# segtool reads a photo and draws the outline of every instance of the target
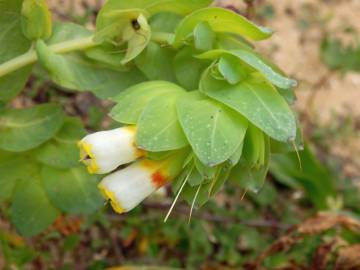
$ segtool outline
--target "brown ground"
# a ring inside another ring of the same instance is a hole
[[[333,154],[340,157],[344,160],[344,170],[348,174],[360,176],[360,137],[358,124],[360,117],[360,73],[350,72],[344,75],[331,71],[321,62],[319,45],[326,32],[340,38],[346,43],[355,43],[355,39],[342,33],[345,27],[352,27],[360,34],[360,1],[356,0],[339,1],[299,0],[295,1],[277,0],[269,0],[265,2],[273,5],[275,12],[275,18],[267,21],[265,25],[270,27],[276,31],[272,39],[261,44],[261,49],[270,54],[272,59],[288,73],[300,82],[297,92],[298,99],[296,106],[300,112],[305,113],[309,119],[319,125],[331,125],[334,120],[339,117],[351,117],[354,123],[355,131],[345,137],[334,140],[330,149]],[[309,26],[305,29],[300,29],[299,24],[300,20],[306,20]]]

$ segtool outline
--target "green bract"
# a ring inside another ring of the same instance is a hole
[[[295,116],[289,105],[295,98],[293,90],[297,82],[285,76],[284,72],[258,53],[251,41],[263,40],[273,35],[271,30],[257,25],[233,11],[210,6],[211,0],[108,0],[100,10],[93,31],[72,23],[58,23],[51,25],[50,15],[43,0],[2,0],[0,4],[0,103],[8,102],[20,92],[27,80],[35,62],[38,70],[48,73],[50,79],[66,91],[90,91],[100,98],[112,100],[115,104],[109,115],[118,123],[135,126],[132,130],[135,142],[130,145],[141,153],[140,157],[161,162],[173,156],[172,163],[182,170],[173,182],[173,188],[176,193],[182,186],[182,196],[191,203],[200,206],[219,190],[228,179],[239,183],[242,187],[255,191],[260,189],[268,171],[271,152],[281,152],[300,144],[301,137]],[[11,215],[19,231],[27,235],[36,234],[52,223],[60,212],[89,214],[97,210],[102,203],[96,188],[97,178],[86,173],[79,163],[76,144],[85,134],[81,120],[65,116],[60,105],[42,104],[17,110],[5,105],[0,109],[0,199],[12,200]]]

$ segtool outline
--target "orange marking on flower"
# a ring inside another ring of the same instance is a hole
[[[154,185],[158,188],[159,188],[166,184],[167,180],[167,177],[159,170],[157,171],[151,175],[152,181]]]

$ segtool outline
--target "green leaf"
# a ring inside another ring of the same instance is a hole
[[[171,93],[164,94],[151,100],[147,105],[143,111],[138,122],[136,140],[138,147],[145,150],[154,152],[178,149],[188,145],[188,143],[179,123],[176,111],[176,106],[175,106],[177,99],[185,93],[185,90],[180,90],[178,86],[174,85],[174,88]]]
[[[244,38],[240,36],[229,33],[219,33],[218,32],[217,37],[216,47],[220,49],[226,50],[243,49],[254,49],[254,45]]]
[[[50,37],[52,33],[52,25],[51,14],[45,0],[24,0],[22,4],[22,8],[21,12],[22,18],[21,19],[22,29],[24,34],[29,40],[46,39]]]
[[[245,190],[249,190],[256,193],[259,192],[263,185],[269,168],[270,154],[269,137],[265,138],[264,151],[264,165],[260,166],[251,167],[247,162],[240,161],[232,170],[230,175],[230,179],[239,183]]]
[[[83,166],[73,168],[65,170],[53,168],[45,166],[41,171],[43,185],[50,200],[56,207],[68,213],[77,214],[89,214],[94,212],[102,206],[103,200],[97,188],[97,177],[89,174]]]
[[[118,104],[110,111],[110,116],[115,120],[125,124],[135,124],[138,122],[139,118],[145,107],[152,99],[162,96],[163,94],[170,93],[173,91],[179,92],[184,90],[176,85],[169,82],[163,81],[149,81],[151,82],[146,82],[135,85],[127,89],[113,99]]]
[[[212,49],[213,48],[216,37],[215,33],[212,30],[208,22],[199,22],[194,29],[194,44],[196,49],[203,51],[207,51]]]
[[[284,89],[297,86],[297,82],[284,76],[284,74],[281,70],[257,53],[246,50],[235,50],[231,52],[231,53],[250,66],[262,73],[270,82],[279,87]]]
[[[102,63],[102,65],[83,57],[81,52],[64,55],[63,56],[67,62],[73,62],[74,68],[80,73],[83,71],[87,73],[87,77],[84,73],[80,76],[80,81],[75,83],[77,83],[80,89],[76,88],[74,89],[83,90],[88,90],[87,87],[100,97],[105,98],[115,95],[123,89],[135,83],[145,80],[138,70],[129,70],[121,64],[124,54],[119,52],[119,48],[117,48],[113,45],[109,44],[105,44],[101,46],[94,47],[85,51],[86,56]],[[53,45],[62,42],[84,38],[92,36],[93,32],[80,25],[72,23],[55,23],[52,37],[46,41],[47,45]],[[129,73],[121,73],[126,71]],[[72,82],[74,80],[69,77]],[[95,82],[97,78],[99,82]],[[97,75],[93,75],[95,72]]]
[[[356,45],[351,45],[345,46],[340,40],[329,37],[326,37],[322,42],[320,47],[321,57],[322,61],[331,69],[335,70],[348,71],[360,71],[360,44],[358,41]]]
[[[285,89],[277,87],[277,89],[279,93],[287,102],[290,105],[294,104],[297,98],[295,94],[295,92],[293,88],[289,88]]]
[[[105,43],[100,46],[94,47],[86,50],[85,53],[87,57],[93,60],[100,62],[110,68],[112,68],[121,71],[125,71],[129,70],[129,66],[124,66],[121,62],[124,57],[124,53],[112,44],[108,43]]]
[[[74,167],[79,165],[79,151],[77,147],[77,143],[82,137],[86,135],[86,132],[80,119],[76,118],[66,117],[63,125],[60,130],[51,140],[47,142],[39,148],[35,150],[35,155],[37,160],[49,166],[60,168],[69,168]]]
[[[219,166],[215,166],[211,167],[204,164],[195,156],[194,157],[194,163],[196,168],[201,175],[204,179],[210,179],[214,178]]]
[[[0,149],[16,152],[26,151],[36,147],[53,137],[62,125],[64,116],[60,106],[53,104],[45,104],[23,109],[8,109],[4,111],[0,117]]]
[[[212,196],[219,192],[223,186],[224,184],[228,179],[231,172],[231,169],[227,166],[221,166],[219,169],[219,171],[214,180],[213,178],[214,183],[211,183],[211,185],[209,189],[209,195]]]
[[[139,70],[141,70],[149,80],[165,80],[173,82],[175,81],[175,77],[172,64],[172,61],[174,57],[174,52],[168,48],[161,47],[158,43],[150,42],[144,51],[135,59],[135,63]]]
[[[259,166],[265,165],[264,164],[264,153],[265,148],[264,133],[256,127],[255,126],[250,124],[244,141],[243,154],[242,152],[243,159],[250,167]]]
[[[268,135],[273,138],[280,141],[287,142],[295,139],[296,133],[296,121],[293,113],[286,102],[272,85],[266,81],[258,74],[254,73],[245,80],[235,85],[231,85],[224,81],[216,80],[207,72],[202,79],[200,85],[200,90],[207,95],[225,104],[240,113],[256,126],[262,130]]]
[[[336,179],[324,165],[316,157],[310,145],[306,144],[304,150],[299,152],[302,167],[301,169],[296,152],[285,154],[273,154],[271,160],[271,172],[275,177],[276,180],[288,186],[298,188],[299,185],[303,187],[307,198],[319,209],[329,209],[328,201],[330,197],[334,198],[337,196],[336,185]]]
[[[23,0],[1,0],[0,3],[0,11],[5,13],[20,13],[21,8]]]
[[[117,10],[142,9],[146,10],[150,15],[160,12],[168,12],[175,13],[180,15],[184,15],[188,14],[197,9],[205,7],[211,4],[212,0],[165,0],[138,0],[128,1],[108,0],[100,11],[100,15],[106,14],[107,12]]]
[[[218,66],[219,71],[227,81],[231,84],[235,84],[245,79],[248,75],[248,71],[236,58],[229,56],[225,55],[221,57],[219,61]]]
[[[211,198],[209,195],[209,190],[211,186],[211,183],[204,183],[200,185],[192,187],[189,183],[187,183],[184,188],[181,194],[181,198],[182,198],[190,205],[192,205],[192,203],[199,188],[199,191],[195,202],[194,205],[195,208],[199,208],[205,204]]]
[[[164,32],[171,33],[175,32],[175,30],[182,18],[180,15],[168,12],[162,12],[155,14],[149,19],[149,23],[153,32]]]
[[[0,78],[0,101],[5,101],[5,102],[9,101],[18,95],[19,93],[24,87],[29,77],[32,70],[32,66],[27,66],[4,76]],[[0,44],[2,44],[1,42],[0,40]],[[0,53],[0,57],[1,59],[1,55]],[[1,28],[1,23],[0,26]]]
[[[221,163],[229,159],[243,140],[245,135],[248,123],[241,115],[217,102],[213,101],[197,92],[193,92],[180,98],[177,103],[177,109],[180,123],[196,155],[200,160],[204,164],[211,167]]]
[[[25,153],[19,154],[12,153],[10,152],[0,151],[0,187],[1,185],[0,194],[0,199],[8,199],[12,196],[14,188],[16,184],[19,179],[27,179],[34,174],[38,172],[36,164],[33,163],[30,156],[23,154]]]
[[[32,236],[41,232],[53,223],[58,215],[58,211],[54,207],[49,201],[44,190],[42,188],[39,175],[34,175],[26,179],[22,179],[17,183],[11,207],[11,215],[12,221],[19,232],[25,236]]]
[[[243,153],[243,151],[244,143],[241,143],[238,147],[234,153],[229,159],[228,161],[229,161],[230,166],[235,166],[240,160]]]
[[[81,52],[73,53],[65,55],[59,55],[54,53],[48,48],[44,42],[38,41],[36,46],[39,60],[43,67],[48,71],[51,78],[58,84],[66,88],[82,91],[88,90],[92,92],[100,98],[106,98],[114,96],[126,88],[135,83],[139,83],[145,79],[138,70],[134,69],[128,72],[122,72],[103,66],[84,57]]]
[[[204,180],[203,176],[202,176],[196,168],[193,168],[191,171],[187,181],[190,186],[192,187],[200,185]]]
[[[30,41],[27,40],[23,34],[21,28],[21,17],[20,13],[22,0],[2,0],[0,4],[0,64],[1,64],[7,61],[28,51],[31,45]],[[8,101],[15,97],[23,88],[31,72],[31,66],[27,66],[2,77],[0,77],[0,101]]]
[[[238,63],[239,67],[234,66],[234,72],[237,72],[239,68],[245,69],[240,65],[244,64],[253,70],[257,70],[258,71],[273,84],[280,88],[286,89],[294,87],[297,85],[297,81],[287,78],[281,70],[273,64],[251,49],[223,50],[218,49],[206,52],[198,56],[201,59],[215,59],[220,57],[224,55],[235,57],[243,63]],[[232,64],[236,66],[236,63]]]
[[[296,136],[295,140],[291,142],[286,142],[288,143],[277,141],[272,139],[270,140],[271,148],[271,152],[274,153],[286,153],[300,151],[304,150],[304,143],[302,131],[298,123],[297,127]]]
[[[154,14],[158,12],[165,12],[163,11],[175,13],[181,15],[186,15],[194,11],[195,10],[209,6],[213,1],[214,0],[180,0],[182,1],[176,0],[166,0],[168,1],[160,0],[145,0],[147,3],[147,7],[144,8],[149,11],[150,14]]]
[[[190,47],[185,47],[179,50],[174,59],[174,66],[175,74],[176,78],[180,84],[182,86],[188,90],[198,89],[199,82],[201,75],[208,65],[207,62],[201,61],[193,57],[195,51]],[[191,67],[191,72],[189,72],[189,67]]]
[[[151,152],[147,151],[146,154],[146,158],[152,160],[163,160],[168,158],[174,154],[174,152],[172,151],[155,152]]]
[[[198,10],[187,16],[183,20],[179,25],[176,31],[175,36],[174,46],[180,46],[183,41],[187,39],[192,32],[196,25],[200,22],[207,22],[210,26],[214,32],[224,32],[237,34],[253,40],[260,40],[265,39],[271,36],[272,32],[271,30],[256,25],[242,16],[232,11],[226,9],[214,7],[211,7]]]
[[[57,22],[53,24],[52,36],[45,42],[49,45],[52,45],[63,42],[68,41],[73,41],[77,39],[83,39],[81,38],[91,37],[94,33],[86,28],[80,25],[74,23],[64,22]]]

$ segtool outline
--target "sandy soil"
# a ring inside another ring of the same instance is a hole
[[[333,36],[339,37],[345,43],[354,43],[356,39],[342,33],[345,27],[352,27],[360,34],[360,1],[356,0],[340,1],[299,0],[295,1],[281,0],[267,0],[266,4],[272,4],[275,12],[275,18],[265,21],[266,25],[275,30],[273,38],[260,44],[261,50],[270,55],[273,61],[299,81],[297,92],[298,99],[296,106],[301,113],[306,114],[309,119],[319,125],[332,125],[337,118],[352,117],[354,124],[354,131],[344,137],[335,139],[330,150],[334,155],[340,157],[343,161],[343,168],[346,174],[360,177],[360,140],[358,123],[360,118],[360,73],[351,72],[343,75],[338,72],[332,72],[321,62],[319,45],[325,33],[329,33]],[[307,28],[299,27],[300,21],[307,21]]]

